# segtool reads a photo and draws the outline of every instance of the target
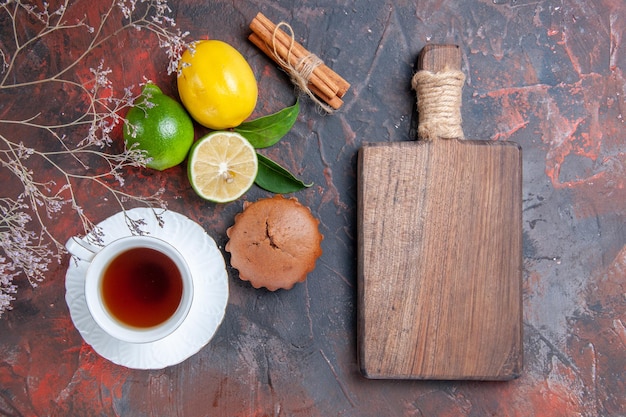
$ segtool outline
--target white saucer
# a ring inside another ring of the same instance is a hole
[[[137,208],[126,211],[126,216],[136,220],[143,219],[146,223],[140,227],[146,234],[166,240],[182,253],[191,270],[194,284],[194,299],[186,320],[175,332],[163,339],[151,343],[137,344],[124,342],[113,338],[103,331],[92,318],[87,307],[84,294],[84,281],[88,263],[71,257],[66,275],[66,299],[72,320],[84,339],[97,353],[116,364],[136,369],[161,369],[181,362],[195,354],[210,341],[223,319],[228,298],[228,279],[224,259],[215,242],[202,227],[185,216],[168,210],[159,215],[164,222],[160,225],[151,209],[143,208]],[[120,212],[98,224],[103,233],[102,240],[105,244],[116,239],[133,234],[127,224],[124,212]]]

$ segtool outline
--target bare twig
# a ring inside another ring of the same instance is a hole
[[[87,182],[102,189],[122,211],[129,204],[151,207],[159,219],[159,211],[165,208],[162,189],[151,195],[135,195],[124,191],[124,174],[128,168],[145,166],[147,161],[144,153],[135,148],[115,149],[113,134],[115,128],[125,122],[122,115],[140,94],[133,92],[135,86],[116,89],[109,77],[113,71],[102,62],[92,65],[97,52],[125,32],[144,31],[155,37],[168,59],[170,75],[176,71],[179,57],[186,46],[186,34],[177,29],[166,0],[112,0],[95,25],[87,16],[72,18],[77,13],[72,2],[65,0],[58,6],[21,0],[0,0],[0,17],[10,24],[2,28],[0,47],[0,101],[9,96],[31,97],[27,105],[34,115],[18,118],[0,108],[0,176],[2,184],[0,191],[0,316],[10,305],[17,288],[12,279],[23,274],[33,287],[42,280],[51,260],[60,260],[65,248],[46,225],[57,217],[64,206],[69,206],[78,218],[84,232],[99,236],[95,225],[84,212],[75,188]],[[63,34],[72,39],[79,31],[83,40],[88,39],[84,49],[71,51],[75,58],[60,61],[56,66],[50,66],[43,77],[36,71],[24,71],[30,57],[36,55],[35,48],[50,37]],[[71,93],[81,111],[69,119],[46,120],[46,88],[58,86]],[[77,69],[87,69],[92,76],[86,81],[76,75]],[[34,168],[45,166],[45,178]],[[138,230],[142,224],[136,222],[128,226]]]

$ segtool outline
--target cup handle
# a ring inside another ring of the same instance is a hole
[[[65,245],[66,248],[70,254],[76,257],[81,260],[88,262],[92,260],[95,255],[101,248],[96,246],[92,245],[86,241],[75,236],[69,238]]]

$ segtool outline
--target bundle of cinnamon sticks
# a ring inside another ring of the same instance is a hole
[[[307,71],[306,78],[306,87],[320,99],[333,109],[339,109],[343,104],[342,98],[349,88],[350,84],[306,49],[294,39],[293,33],[289,35],[265,16],[260,11],[250,24],[250,28],[253,32],[248,39],[291,75],[295,71],[297,76],[301,75],[301,69],[311,57],[316,59],[311,71]]]

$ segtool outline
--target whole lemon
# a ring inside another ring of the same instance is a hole
[[[193,142],[194,136],[193,122],[181,104],[167,95],[163,94],[159,87],[151,83],[147,83],[144,87],[141,94],[127,114],[123,133],[127,148],[136,145],[140,149],[145,151],[149,159],[147,167],[159,170],[164,170],[179,164],[184,160]]]
[[[232,46],[222,41],[216,40],[203,40],[194,42],[183,54],[180,61],[177,81],[180,98],[186,109],[197,122],[211,129],[222,130],[238,126],[255,110],[258,93],[257,83],[252,70],[245,58]]]

